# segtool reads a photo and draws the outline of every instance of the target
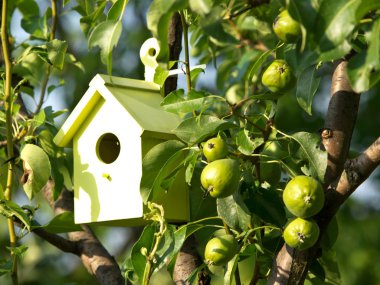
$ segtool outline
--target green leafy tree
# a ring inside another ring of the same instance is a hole
[[[351,246],[358,262],[366,264],[374,256],[359,250],[366,248],[350,244],[349,236],[362,240],[347,224],[359,224],[349,210],[354,208],[349,197],[380,164],[380,140],[378,136],[380,71],[380,2],[376,0],[295,1],[291,0],[155,0],[151,1],[105,0],[52,1],[43,3],[33,0],[1,0],[1,7],[0,177],[0,211],[1,229],[7,236],[0,236],[0,275],[11,284],[51,284],[54,277],[62,283],[138,284],[172,284],[259,284],[342,284],[339,268],[348,276],[364,269],[360,265],[336,261],[345,245]],[[91,77],[98,72],[142,78],[142,66],[131,67],[113,59],[136,59],[140,44],[151,35],[161,44],[153,81],[162,88],[162,108],[181,117],[181,122],[173,132],[179,140],[162,143],[151,149],[144,160],[141,192],[149,212],[145,217],[149,224],[142,229],[128,232],[138,234],[131,244],[127,240],[117,261],[100,238],[113,230],[73,224],[72,164],[70,151],[56,146],[52,140],[60,125],[56,122],[66,110],[55,110],[48,99],[61,93],[71,105],[78,101],[71,94],[81,95]],[[41,274],[34,280],[26,278],[27,260],[33,247],[42,249],[40,266],[49,274],[54,269],[45,251],[47,244],[77,256],[89,274],[73,271],[71,276],[51,276],[47,282]],[[190,221],[179,225],[167,223],[162,206],[149,200],[151,196],[161,195],[178,178],[183,170],[190,195]],[[295,217],[283,202],[283,192],[289,181],[298,176],[309,176],[313,182],[322,185],[324,195],[308,195],[307,182],[294,186],[304,196],[290,197],[295,208],[309,207],[316,198],[319,211],[310,217]],[[205,145],[216,137],[224,143],[222,155],[213,161],[204,156]],[[378,220],[378,213],[368,211],[366,221],[373,237],[367,244],[376,244],[380,236],[372,222]],[[341,231],[346,231],[334,247],[330,223],[338,213]],[[369,270],[350,280],[379,282],[379,276]],[[177,86],[177,76],[168,76],[171,68],[182,70],[185,84]],[[209,168],[207,190],[201,181],[203,170]],[[284,241],[284,231],[298,245],[293,247]],[[36,246],[28,239],[30,235],[40,237]],[[291,223],[295,218],[300,225],[313,225],[299,229]],[[211,195],[215,184],[223,195]],[[90,51],[80,49],[84,42],[84,37]],[[307,239],[310,231],[313,235],[311,241]],[[20,33],[28,35],[20,40]],[[364,151],[354,152],[359,147]]]

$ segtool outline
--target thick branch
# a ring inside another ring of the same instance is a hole
[[[332,78],[331,97],[325,121],[325,127],[322,133],[323,144],[328,154],[328,163],[325,176],[325,186],[330,184],[339,177],[343,170],[344,163],[348,155],[351,138],[356,120],[359,103],[360,99],[360,95],[354,92],[349,84],[346,72],[347,61],[342,61],[337,66]]]
[[[344,179],[352,175],[345,163],[349,149],[352,135],[358,111],[360,96],[353,91],[348,81],[346,70],[347,61],[342,61],[336,67],[333,75],[332,82],[331,97],[326,117],[325,127],[321,134],[323,146],[326,150],[328,154],[328,162],[324,182],[326,197],[325,205],[321,212],[315,217],[321,230],[321,238],[326,227],[342,203],[364,180],[356,180],[354,184],[352,179]],[[303,284],[307,274],[309,261],[315,257],[319,248],[319,241],[313,248],[303,251],[299,251],[292,249],[285,245],[281,249],[273,263],[271,274],[267,284]],[[374,166],[367,168],[372,170]],[[342,173],[346,166],[346,172]],[[351,165],[350,169],[356,168]]]
[[[70,241],[76,245],[71,245],[74,253],[80,257],[84,266],[86,267],[90,274],[94,275],[100,284],[105,285],[124,285],[124,280],[121,274],[120,268],[115,260],[108,252],[87,225],[82,225],[82,231],[68,233],[69,242]],[[45,196],[56,214],[59,214],[66,211],[73,211],[73,197],[72,192],[64,189],[57,201],[53,201],[51,189],[52,187],[52,182],[49,182],[45,188],[44,191]],[[50,238],[46,240],[55,245]],[[61,243],[58,248],[63,245]]]
[[[168,34],[169,56],[169,61],[178,61],[180,54],[181,50],[182,28],[180,14],[178,13],[174,13],[170,21]],[[165,90],[165,95],[166,95],[173,91],[177,89],[177,75],[168,77],[166,81],[164,86]],[[174,69],[178,67],[178,65],[176,62],[173,66]]]
[[[364,182],[380,163],[380,136],[369,148],[355,159],[349,160],[345,163],[343,175],[340,178],[335,190],[337,194],[340,199],[336,199],[340,206],[357,188],[362,182]]]
[[[76,243],[65,238],[59,235],[48,232],[42,228],[37,228],[33,230],[33,233],[53,245],[59,249],[64,252],[72,253],[78,255],[78,248]]]

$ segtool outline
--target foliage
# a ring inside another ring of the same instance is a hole
[[[328,160],[327,153],[320,148],[321,140],[316,130],[321,127],[318,115],[321,108],[316,96],[324,90],[324,78],[331,77],[332,65],[343,57],[348,60],[347,75],[354,91],[368,95],[369,101],[375,99],[380,79],[380,2],[376,0],[320,0],[312,1],[272,0],[268,1],[244,0],[227,1],[201,0],[153,0],[147,10],[141,8],[147,2],[131,3],[127,0],[66,0],[58,10],[56,0],[45,6],[34,0],[8,1],[6,29],[10,54],[3,53],[3,59],[10,58],[12,66],[12,79],[7,71],[6,60],[2,65],[0,104],[0,213],[9,223],[10,247],[1,249],[8,252],[9,258],[0,260],[0,274],[15,274],[18,260],[28,254],[28,244],[19,244],[22,238],[38,228],[54,234],[80,230],[73,222],[73,213],[66,213],[53,217],[43,225],[38,224],[38,213],[47,212],[34,205],[41,197],[41,191],[50,179],[53,199],[57,199],[63,187],[72,188],[72,173],[70,152],[56,146],[52,140],[58,129],[57,119],[65,110],[54,111],[45,100],[63,89],[66,94],[76,93],[83,95],[83,83],[100,69],[112,75],[127,67],[112,59],[139,42],[125,39],[125,33],[131,34],[134,28],[123,23],[128,7],[136,7],[146,12],[146,26],[136,28],[133,38],[142,40],[147,35],[146,28],[160,42],[159,66],[156,70],[157,84],[162,86],[173,62],[169,61],[168,30],[172,15],[179,12],[185,33],[184,48],[189,48],[193,59],[215,69],[215,83],[211,82],[208,70],[204,73],[196,69],[185,75],[188,88],[175,90],[162,99],[162,108],[181,117],[181,122],[173,132],[179,140],[170,140],[154,146],[144,157],[142,166],[141,195],[150,211],[146,217],[148,224],[121,264],[124,277],[134,284],[147,284],[155,272],[167,269],[172,276],[178,252],[188,237],[193,234],[198,238],[200,256],[211,234],[218,230],[234,236],[238,242],[238,253],[222,268],[214,268],[205,263],[195,270],[190,277],[194,285],[200,271],[205,270],[216,280],[222,276],[225,284],[238,284],[239,270],[249,261],[255,270],[250,279],[262,282],[268,278],[273,259],[284,242],[282,235],[288,220],[293,218],[282,202],[282,193],[287,181],[298,175],[312,176],[323,184]],[[211,199],[200,185],[200,173],[207,164],[203,155],[203,143],[216,136],[222,138],[228,145],[228,156],[239,162],[240,180],[238,190],[224,198]],[[163,197],[182,169],[193,201],[201,202],[191,204],[191,221],[180,226],[166,223],[163,207],[151,202],[154,197]],[[308,284],[341,284],[335,250],[330,248],[312,262],[307,279]],[[262,82],[262,75],[275,59],[286,62],[295,77],[292,88],[281,90],[269,90]],[[295,43],[284,43],[273,33],[273,21],[284,8],[301,27],[301,35]],[[91,51],[84,56],[75,49],[63,20],[65,13],[76,13],[81,18],[78,23]],[[265,180],[261,172],[269,163],[281,167],[281,181]],[[280,151],[268,155],[263,148],[271,142],[279,146]],[[190,70],[189,54],[178,61]],[[18,14],[20,23],[17,31],[10,26]],[[20,41],[17,36],[21,28],[28,38]],[[24,194],[28,198],[25,205],[16,198]],[[12,235],[16,226],[22,230]],[[78,99],[67,96],[72,102]],[[369,104],[366,109],[375,108]]]

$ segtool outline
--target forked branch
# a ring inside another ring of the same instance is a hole
[[[331,97],[326,117],[325,127],[321,134],[322,138],[322,143],[328,154],[328,162],[326,171],[324,184],[326,196],[325,206],[319,214],[315,217],[321,230],[321,237],[331,219],[336,213],[340,206],[374,170],[380,163],[380,137],[362,154],[355,159],[346,161],[352,135],[356,120],[359,105],[360,95],[354,92],[349,83],[346,72],[347,61],[341,61],[336,67],[333,75],[332,82]],[[268,280],[267,284],[275,284],[279,285],[292,284],[303,284],[307,274],[309,262],[313,259],[318,252],[319,241],[315,246],[305,251],[298,251],[285,245],[279,251],[273,264],[271,274]]]

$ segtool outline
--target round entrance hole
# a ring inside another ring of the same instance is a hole
[[[114,134],[110,133],[106,133],[101,136],[98,140],[96,146],[96,152],[99,159],[103,162],[107,164],[109,164],[115,161],[118,157],[120,153],[120,142],[119,140]]]

